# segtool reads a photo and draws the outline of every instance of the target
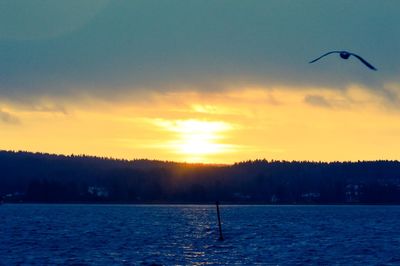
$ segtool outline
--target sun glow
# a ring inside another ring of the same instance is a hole
[[[398,140],[400,132],[399,113],[397,106],[386,105],[381,96],[373,91],[357,87],[351,87],[344,91],[315,88],[304,89],[288,88],[271,89],[265,88],[242,88],[221,92],[197,94],[192,92],[186,92],[158,94],[145,99],[134,99],[128,98],[112,104],[96,100],[84,99],[80,101],[65,102],[48,99],[29,105],[16,104],[0,101],[0,149],[67,154],[82,154],[129,159],[146,158],[150,159],[223,164],[258,158],[281,160],[320,160],[324,161],[351,160],[400,159],[400,144]]]
[[[163,120],[156,121],[158,125],[163,127],[167,130],[174,133],[174,134],[177,139],[170,141],[167,146],[179,154],[184,155],[185,160],[189,162],[202,162],[206,160],[207,156],[212,155],[229,152],[233,150],[233,145],[221,143],[221,141],[225,138],[224,133],[232,129],[232,126],[224,122],[194,120],[190,119],[190,120],[167,121]]]

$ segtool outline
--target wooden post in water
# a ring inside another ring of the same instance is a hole
[[[220,241],[224,240],[222,232],[221,221],[220,214],[219,205],[219,201],[216,201],[217,215],[218,219],[219,233],[220,234],[219,239]]]

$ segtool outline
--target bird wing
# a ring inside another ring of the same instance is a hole
[[[333,53],[339,53],[342,51],[332,51],[328,52],[317,58],[309,62],[309,63],[313,63],[326,56]]]
[[[352,55],[356,57],[357,58],[369,68],[376,71],[377,69],[361,57],[358,55],[353,53],[349,53]]]

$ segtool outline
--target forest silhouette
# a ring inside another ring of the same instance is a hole
[[[123,160],[77,155],[68,156],[26,152],[0,151],[0,195],[5,202],[83,203],[211,203],[219,199],[222,203],[245,204],[400,204],[400,161],[321,162],[297,161],[276,161],[258,160],[241,162],[229,165],[192,164],[150,160]]]

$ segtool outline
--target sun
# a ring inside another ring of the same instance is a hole
[[[171,132],[174,132],[175,139],[169,142],[168,147],[184,157],[183,158],[189,162],[205,162],[208,156],[224,153],[228,152],[232,150],[232,145],[223,143],[222,142],[227,131],[231,130],[232,126],[227,123],[219,121],[206,121],[191,119],[187,120],[161,121],[158,123]]]
[[[221,139],[220,133],[226,129],[226,125],[221,123],[215,122],[209,122],[201,121],[190,120],[178,122],[176,130],[180,133],[180,137],[181,139],[177,141],[176,145],[178,149],[181,153],[187,154],[200,155],[223,152],[223,144],[217,143],[218,139]]]

